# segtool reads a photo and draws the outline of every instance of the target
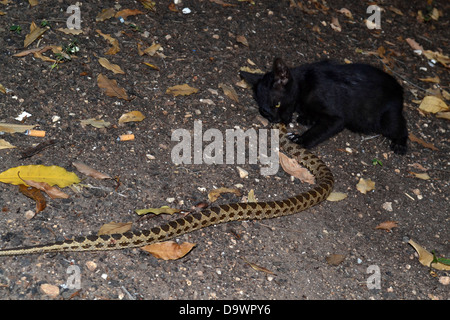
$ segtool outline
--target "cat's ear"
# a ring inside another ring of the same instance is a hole
[[[274,61],[273,65],[274,79],[274,86],[285,86],[291,79],[291,74],[288,67],[287,66],[281,58],[276,58]]]
[[[240,71],[240,75],[246,82],[252,86],[254,86],[262,79],[264,75],[263,74],[259,74],[251,73],[243,71]]]

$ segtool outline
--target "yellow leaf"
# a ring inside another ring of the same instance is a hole
[[[144,215],[150,213],[152,213],[156,215],[163,214],[168,214],[172,215],[173,213],[177,213],[181,211],[180,209],[172,208],[165,206],[160,207],[162,208],[154,208],[140,209],[136,209],[135,212],[139,215]]]
[[[159,71],[160,69],[156,66],[152,64],[145,62],[142,63],[144,64],[155,70]]]
[[[127,122],[137,122],[141,121],[145,119],[145,116],[139,111],[132,111],[122,115],[119,119],[119,124]]]
[[[431,113],[435,113],[449,110],[449,108],[444,101],[435,96],[426,96],[422,101],[419,107],[420,110]]]
[[[326,200],[329,201],[340,201],[346,198],[347,196],[347,194],[346,193],[338,192],[331,192],[329,196],[328,196]]]
[[[424,180],[429,180],[430,178],[430,176],[426,173],[419,173],[409,172],[412,174],[417,178]]]
[[[38,182],[47,182],[50,186],[57,185],[61,188],[80,182],[80,181],[76,174],[58,166],[30,165],[26,166],[20,166],[8,169],[0,174],[0,182],[12,184],[16,185],[23,184],[23,180],[32,180]]]
[[[157,258],[165,260],[175,260],[180,258],[186,255],[196,244],[186,242],[181,244],[181,245],[173,241],[165,241],[167,242],[156,243],[149,245],[147,245],[140,248],[150,253]]]
[[[450,270],[450,266],[439,262],[433,263],[432,263],[434,258],[432,253],[429,252],[424,248],[410,239],[408,243],[416,250],[419,255],[419,262],[423,265],[425,266],[434,268],[438,270]]]
[[[97,234],[98,235],[115,234],[120,233],[124,233],[130,230],[132,226],[132,222],[122,223],[111,222],[103,225],[99,230]]]
[[[357,187],[357,190],[364,194],[374,189],[375,187],[375,182],[374,182],[370,179],[365,179],[361,178],[356,187]]]
[[[190,87],[189,85],[185,84],[182,85],[178,85],[171,87],[170,87],[166,90],[166,94],[171,94],[175,96],[182,95],[190,95],[199,91],[198,90],[197,88]]]

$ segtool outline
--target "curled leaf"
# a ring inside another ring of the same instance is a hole
[[[196,88],[190,87],[189,85],[185,84],[181,85],[177,85],[172,87],[170,87],[166,90],[166,94],[171,94],[175,96],[182,95],[190,95],[198,92],[198,89]]]
[[[119,119],[119,124],[127,122],[137,122],[141,121],[145,119],[145,116],[139,111],[132,111],[122,115]]]
[[[284,154],[280,152],[279,155],[280,163],[284,171],[293,176],[299,179],[303,182],[310,183],[308,184],[313,184],[315,183],[315,179],[313,175],[309,172],[309,170],[301,166],[297,161],[297,160],[290,158]]]
[[[364,179],[362,177],[356,186],[357,190],[364,194],[375,189],[375,182],[374,182],[370,179]]]
[[[19,191],[26,196],[36,201],[36,208],[35,212],[37,213],[44,210],[46,206],[46,201],[40,190],[33,187],[28,187],[20,183],[19,187]]]
[[[239,197],[241,194],[239,190],[238,189],[226,188],[217,188],[219,189],[215,189],[209,192],[208,197],[211,203],[212,202],[216,201],[219,198],[222,193],[234,193],[235,195]]]
[[[98,171],[94,169],[83,163],[79,162],[73,162],[72,165],[76,167],[78,171],[79,171],[84,174],[92,177],[99,180],[106,179],[113,179],[107,174],[105,174]]]

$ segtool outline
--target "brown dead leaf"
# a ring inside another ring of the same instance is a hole
[[[374,182],[370,179],[366,179],[360,178],[360,179],[357,185],[356,186],[357,190],[364,194],[375,189],[375,182]]]
[[[337,17],[332,17],[331,23],[330,25],[333,30],[339,32],[341,32],[342,29],[338,19]]]
[[[45,192],[50,198],[55,199],[65,199],[69,198],[69,195],[60,190],[58,187],[54,186],[50,186],[48,183],[44,182],[36,182],[32,180],[22,180],[25,184],[32,187],[40,190]]]
[[[108,59],[102,57],[98,59],[99,63],[105,68],[115,73],[116,74],[125,74],[125,73],[121,68],[119,65],[111,63]]]
[[[26,196],[36,201],[36,207],[35,212],[37,213],[44,210],[46,206],[46,201],[40,190],[33,187],[28,187],[23,184],[19,185],[19,191]]]
[[[442,112],[449,111],[450,109],[445,102],[441,99],[435,96],[426,96],[422,101],[419,107],[419,109],[425,112],[432,113]]]
[[[436,114],[436,118],[440,118],[448,120],[450,120],[450,112],[439,112],[437,113]]]
[[[77,170],[86,175],[94,178],[99,180],[106,179],[113,179],[107,174],[105,174],[98,171],[83,163],[79,162],[74,162],[71,164],[77,168]]]
[[[141,249],[146,251],[150,253],[157,258],[165,260],[175,260],[180,258],[186,255],[196,244],[186,242],[179,244],[173,241],[165,241],[167,242],[156,243],[148,245],[141,247]]]
[[[417,137],[412,133],[410,132],[408,135],[409,140],[417,143],[421,145],[426,148],[427,148],[435,151],[440,150],[432,144],[430,143],[428,143],[421,139]]]
[[[198,89],[190,86],[186,84],[182,84],[184,85],[178,85],[170,87],[166,90],[166,94],[171,94],[175,96],[182,95],[190,95],[198,92]]]
[[[351,11],[346,8],[342,8],[337,12],[344,14],[348,19],[353,20],[353,17]]]
[[[279,160],[282,167],[284,171],[293,176],[299,179],[303,182],[310,183],[308,184],[313,184],[315,183],[315,179],[313,175],[309,172],[309,170],[301,166],[297,161],[297,160],[290,158],[284,154],[280,152],[279,155]]]
[[[337,266],[345,260],[345,255],[337,254],[331,254],[326,257],[326,260],[329,265]]]
[[[221,0],[211,0],[209,1],[223,6],[224,7],[234,7],[238,5],[234,4],[230,4],[225,2]]]
[[[161,45],[157,43],[154,43],[149,47],[143,50],[141,48],[141,44],[138,43],[137,48],[138,46],[138,53],[141,57],[142,56],[145,54],[149,56],[154,56],[161,47]]]
[[[97,15],[96,20],[98,22],[104,21],[109,19],[113,17],[114,17],[115,13],[115,9],[113,8],[106,8],[108,9],[104,9]]]
[[[101,31],[97,29],[96,32],[101,35],[104,39],[108,41],[112,46],[105,54],[108,55],[113,55],[119,52],[120,50],[120,48],[118,40],[112,37],[108,34],[105,34],[101,32]]]
[[[222,193],[233,193],[237,196],[239,197],[241,196],[241,192],[237,189],[229,188],[220,188],[212,190],[208,194],[208,198],[210,202],[214,202],[219,198]]]
[[[121,17],[124,19],[125,19],[129,16],[140,15],[138,14],[143,14],[145,13],[137,9],[124,9],[122,10],[117,12],[115,15],[116,18]]]
[[[246,37],[241,35],[237,35],[236,37],[236,41],[246,46],[247,47],[249,47],[248,41],[247,41]]]
[[[328,196],[326,200],[329,201],[335,202],[336,201],[340,201],[348,197],[346,193],[338,192],[331,192],[329,196]]]
[[[132,226],[132,222],[121,223],[111,222],[103,225],[102,226],[99,230],[97,234],[98,235],[117,234],[124,233],[130,230]]]
[[[420,81],[427,82],[436,83],[440,83],[440,78],[437,76],[433,77],[421,78],[419,78]]]
[[[236,102],[239,102],[239,99],[237,94],[235,90],[232,86],[225,84],[221,83],[217,86],[222,89],[225,95],[231,99]]]
[[[394,228],[398,227],[398,222],[394,221],[385,221],[376,226],[375,229],[379,229],[387,231],[387,232],[391,232],[391,229]]]
[[[32,24],[30,26],[30,33],[25,36],[24,44],[24,48],[28,47],[29,45],[41,36],[48,30],[51,28],[49,27],[45,27],[43,28],[37,27],[35,23],[33,21]]]
[[[108,79],[105,75],[99,74],[97,80],[98,86],[103,89],[105,89],[105,94],[111,97],[117,97],[126,100],[130,100],[126,92],[123,88],[118,87],[117,82],[116,80],[112,80]]]
[[[247,263],[250,267],[259,272],[263,272],[271,275],[275,275],[276,274],[272,271],[266,268],[260,266],[251,262],[250,262],[243,257],[240,258],[243,259],[245,263]]]
[[[423,47],[419,44],[413,39],[411,38],[407,38],[405,41],[408,43],[413,50],[421,50],[422,52],[424,51]]]
[[[423,53],[427,58],[428,59],[433,59],[439,62],[447,68],[450,68],[450,57],[439,52],[434,52],[429,50],[425,50]]]

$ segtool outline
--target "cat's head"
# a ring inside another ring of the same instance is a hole
[[[283,122],[283,123],[287,124],[291,121],[295,106],[295,95],[292,76],[289,69],[281,58],[275,58],[273,65],[273,70],[265,74],[257,74],[241,71],[240,74],[243,79],[253,87],[255,96],[261,115],[273,123]]]

